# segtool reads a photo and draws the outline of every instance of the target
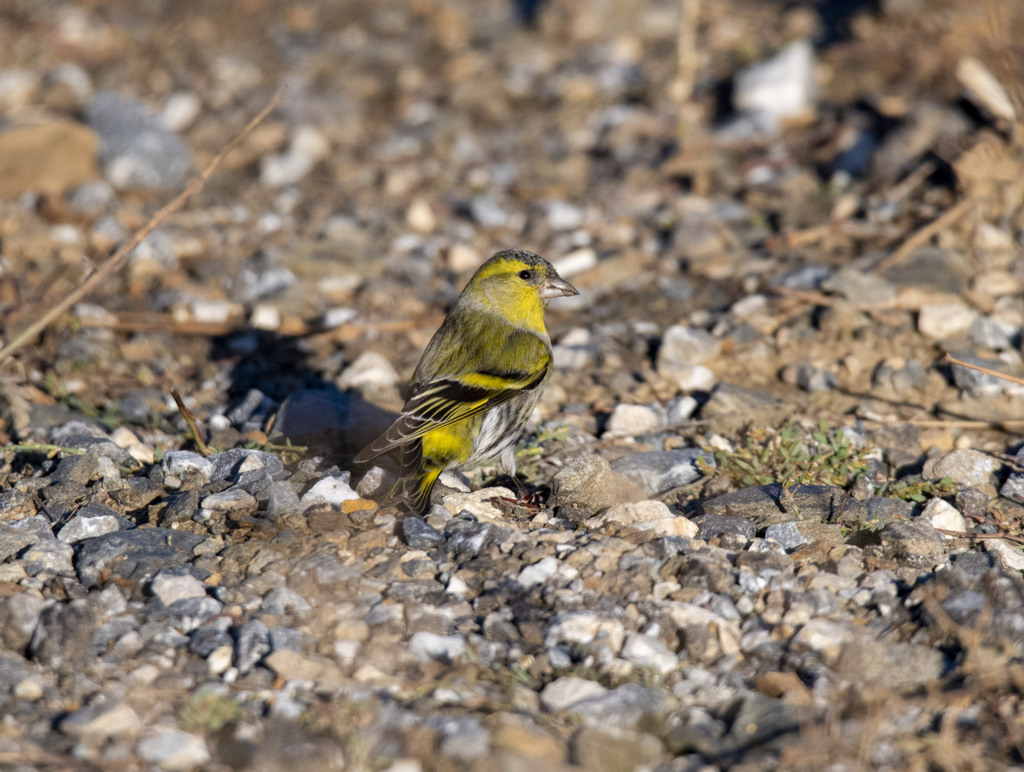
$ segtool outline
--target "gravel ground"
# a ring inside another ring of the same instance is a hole
[[[311,770],[681,772],[704,770],[1024,769],[1024,386],[967,365],[1022,377],[1024,185],[1020,40],[1024,13],[1011,3],[925,0],[780,6],[769,2],[402,2],[48,3],[14,0],[0,9],[0,308],[4,344],[82,283],[281,89],[284,98],[181,210],[160,221],[120,271],[0,366],[0,769]],[[493,466],[448,479],[424,518],[379,508],[373,499],[387,471],[353,466],[353,454],[393,416],[420,353],[474,268],[507,245],[540,252],[583,292],[549,309],[557,369],[517,456],[536,505],[519,505]]]

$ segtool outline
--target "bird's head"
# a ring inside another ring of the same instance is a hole
[[[549,299],[564,296],[578,295],[579,291],[561,277],[550,263],[536,254],[524,250],[508,249],[497,253],[481,266],[467,285],[462,297],[489,305],[515,324],[539,331],[544,331],[543,314]]]

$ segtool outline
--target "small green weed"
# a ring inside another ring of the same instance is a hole
[[[717,468],[712,469],[698,461],[704,472],[723,475],[739,488],[778,483],[786,487],[804,484],[820,484],[846,487],[867,470],[870,447],[854,448],[841,429],[829,430],[823,418],[816,430],[809,433],[803,428],[790,424],[779,429],[767,428],[752,428],[737,449],[731,452],[707,448],[715,457]]]
[[[181,724],[183,729],[188,732],[215,732],[237,721],[241,712],[240,704],[236,699],[228,695],[209,690],[201,690],[194,695],[187,705],[182,708],[181,715]]]
[[[546,452],[544,446],[548,441],[559,441],[567,439],[570,433],[570,428],[564,424],[543,427],[537,434],[517,444],[515,451],[515,455],[518,472],[530,483],[536,485],[544,481],[541,471],[541,464]]]
[[[957,488],[949,477],[945,477],[938,481],[926,481],[916,474],[893,482],[883,487],[877,495],[890,497],[913,501],[919,503],[924,503],[932,498],[938,498],[956,493]]]

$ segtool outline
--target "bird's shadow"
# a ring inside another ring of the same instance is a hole
[[[251,420],[267,422],[273,417],[270,439],[276,443],[288,443],[305,448],[303,456],[319,455],[344,469],[352,469],[355,455],[394,421],[398,414],[373,404],[359,395],[342,390],[311,363],[311,352],[302,337],[262,331],[248,331],[242,335],[224,336],[213,340],[213,355],[218,361],[230,361],[228,399],[233,411],[242,405],[257,404]],[[256,391],[268,398],[261,408]]]

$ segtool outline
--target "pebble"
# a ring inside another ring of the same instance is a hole
[[[25,128],[10,128],[0,133],[0,197],[12,198],[28,193],[59,193],[85,184],[100,176],[95,161],[98,140],[94,132],[78,124],[65,121],[52,121]]]
[[[440,635],[427,631],[416,632],[409,640],[408,645],[411,654],[423,662],[434,661],[453,663],[466,653],[466,642],[461,636],[451,635]]]
[[[569,709],[575,704],[582,700],[606,693],[606,689],[595,681],[585,679],[574,676],[562,676],[547,684],[540,692],[540,702],[544,709],[553,713]]]
[[[85,115],[90,127],[100,136],[100,158],[108,181],[116,188],[137,188],[163,190],[181,187],[191,167],[191,158],[187,147],[180,137],[163,127],[158,117],[153,114],[141,103],[120,93],[102,91],[95,94],[86,106]]]
[[[677,655],[659,639],[653,636],[640,634],[628,634],[620,654],[622,658],[635,664],[639,667],[652,670],[660,675],[665,675],[677,668],[678,662]]]
[[[206,743],[203,737],[174,728],[168,728],[147,733],[137,744],[137,751],[142,759],[162,770],[172,772],[198,767],[209,762],[211,757]]]
[[[978,317],[977,312],[961,304],[952,303],[948,304],[924,305],[918,311],[918,329],[924,335],[934,340],[945,340],[966,334]]]
[[[169,568],[157,572],[150,583],[150,590],[154,597],[158,598],[165,606],[170,606],[177,601],[192,598],[206,598],[206,586],[189,573],[187,569],[177,568]]]
[[[594,512],[616,504],[642,500],[644,496],[641,488],[613,470],[607,460],[597,455],[580,455],[570,460],[563,469],[556,473],[552,481],[551,505],[555,507],[573,507],[590,512]]]
[[[657,371],[663,374],[678,369],[699,365],[717,356],[721,350],[721,341],[705,331],[675,324],[664,332],[657,356]]]
[[[952,505],[941,499],[935,498],[928,501],[920,515],[936,529],[945,530],[965,534],[968,530],[967,522],[961,513]],[[956,538],[947,534],[942,534],[944,539]]]
[[[133,736],[143,727],[139,717],[131,707],[123,703],[110,704],[104,700],[93,704],[70,712],[59,722],[59,730],[64,734],[71,736],[84,743],[96,746],[101,745],[111,739],[124,735]]]
[[[921,475],[927,480],[938,480],[948,477],[955,486],[962,487],[975,487],[988,483],[992,474],[999,465],[999,461],[986,453],[969,449],[963,449],[950,452],[926,461]]]
[[[611,464],[612,470],[641,486],[648,496],[657,496],[674,488],[689,484],[700,478],[702,472],[696,467],[699,460],[715,469],[715,456],[695,448],[687,448],[680,451],[653,451],[631,454],[615,459]]]
[[[615,407],[607,423],[607,437],[614,437],[637,436],[657,431],[665,425],[666,421],[665,410],[658,405],[636,405],[620,404]]]
[[[772,58],[739,71],[736,75],[733,87],[733,104],[738,110],[752,115],[763,129],[774,132],[780,128],[783,122],[805,116],[813,110],[816,91],[813,72],[814,64],[814,53],[810,42],[801,40],[791,43]]]
[[[1024,571],[1024,553],[1015,545],[1012,546],[1004,540],[999,539],[985,540],[985,546],[988,551],[997,555],[1000,562],[1005,568],[1015,571]]]
[[[302,505],[306,507],[319,504],[326,504],[332,506],[339,506],[346,501],[359,499],[360,497],[350,486],[347,477],[326,477],[321,479],[310,488],[300,499]]]

